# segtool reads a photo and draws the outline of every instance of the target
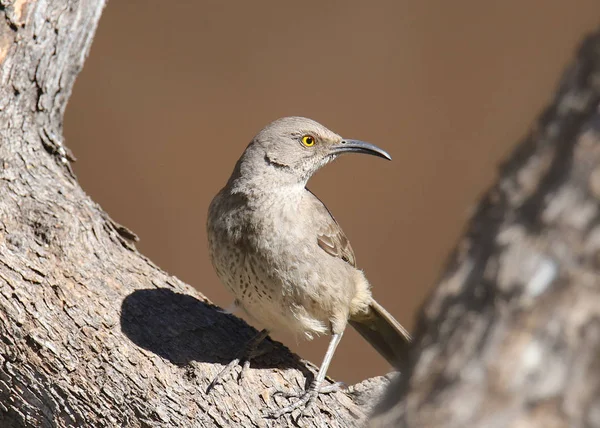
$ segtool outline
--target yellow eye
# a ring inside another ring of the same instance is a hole
[[[302,137],[302,142],[305,146],[310,147],[314,145],[315,144],[315,140],[313,136],[309,135],[306,135]]]

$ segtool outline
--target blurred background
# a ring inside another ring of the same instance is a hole
[[[494,181],[499,163],[528,131],[552,96],[561,74],[585,34],[600,24],[600,1],[508,0],[503,2],[459,1],[358,1],[247,2],[130,0],[126,2],[110,1],[104,12],[93,47],[67,109],[65,128],[67,144],[79,159],[74,168],[84,189],[117,221],[133,229],[141,238],[138,248],[162,268],[200,290],[215,303],[227,307],[233,300],[215,276],[208,258],[205,229],[206,212],[211,199],[225,183],[238,157],[256,132],[272,120],[287,115],[309,116],[346,137],[368,140],[387,150],[395,159],[391,162],[367,156],[345,156],[318,173],[308,185],[329,207],[352,242],[358,262],[373,285],[375,297],[409,329],[422,302],[429,293],[481,193]],[[386,363],[349,327],[328,373],[349,384],[390,370]],[[293,337],[274,335],[304,357],[320,365],[328,339],[297,343]]]

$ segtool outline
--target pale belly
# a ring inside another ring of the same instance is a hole
[[[260,256],[254,250],[230,243],[225,245],[222,238],[218,245],[209,237],[213,265],[220,280],[234,296],[236,304],[263,328],[273,331],[284,331],[310,339],[315,335],[329,333],[329,314],[319,308],[303,291],[306,287],[304,282],[317,279],[305,274],[303,279],[297,278],[297,269],[281,269],[277,263]]]

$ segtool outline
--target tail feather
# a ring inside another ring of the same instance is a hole
[[[367,312],[352,317],[349,322],[363,338],[367,340],[392,366],[397,367],[401,361],[406,361],[411,341],[411,337],[408,331],[390,314],[377,302],[373,300]]]

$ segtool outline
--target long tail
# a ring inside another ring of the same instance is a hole
[[[373,300],[367,312],[351,318],[349,322],[357,331],[364,338],[393,366],[397,367],[401,361],[406,361],[407,356],[411,341],[411,337],[407,330],[390,314],[377,302]]]

